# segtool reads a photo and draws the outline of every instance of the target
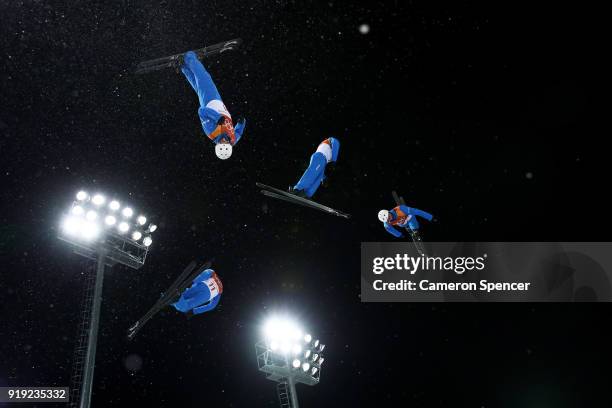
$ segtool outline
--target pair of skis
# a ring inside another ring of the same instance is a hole
[[[421,237],[418,231],[412,230],[408,225],[406,229],[408,231],[415,246],[418,253],[424,256],[426,255],[425,248]],[[392,195],[395,202],[397,206],[406,205],[405,200],[398,195],[396,191],[392,191]]]
[[[169,68],[178,69],[183,62],[184,53],[182,53],[150,60],[139,63],[136,69],[136,74],[143,74]],[[195,53],[198,59],[215,55],[228,51],[234,50],[238,48],[243,41],[239,38],[215,44],[194,50]]]
[[[198,269],[196,261],[192,261],[166,291],[162,295],[158,302],[154,304],[144,316],[133,324],[128,330],[127,336],[129,340],[132,340],[145,324],[160,311],[178,300],[184,290],[191,286],[194,279],[204,270],[210,268],[212,262],[208,261]]]
[[[329,214],[348,219],[350,218],[350,214],[344,213],[327,206],[318,203],[306,198],[301,197],[291,193],[260,183],[255,184],[261,189],[261,193],[268,197],[278,199],[325,212]]]

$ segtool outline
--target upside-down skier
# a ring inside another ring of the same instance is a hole
[[[290,192],[302,197],[311,198],[317,190],[326,177],[325,170],[328,165],[336,163],[338,156],[340,147],[340,143],[335,137],[329,137],[321,142],[318,146],[316,151],[311,155],[308,167],[296,185],[289,189]]]
[[[311,155],[309,165],[298,182],[286,191],[281,190],[261,183],[256,183],[261,189],[262,194],[274,198],[323,211],[344,218],[350,218],[350,215],[318,203],[311,199],[319,187],[326,178],[325,171],[330,164],[335,164],[338,158],[340,143],[335,137],[329,137],[321,142],[318,146],[316,151]]]
[[[181,71],[184,75],[198,96],[200,106],[198,113],[204,133],[215,145],[215,152],[218,158],[224,160],[229,158],[232,154],[233,147],[240,139],[244,130],[246,121],[242,119],[234,126],[232,117],[222,100],[220,95],[211,77],[193,51],[185,53],[180,66]]]

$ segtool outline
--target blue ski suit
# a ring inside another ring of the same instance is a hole
[[[389,220],[383,224],[386,231],[393,235],[394,237],[399,238],[403,237],[403,234],[395,228],[396,226],[414,231],[418,231],[420,226],[416,216],[421,217],[429,221],[433,220],[433,215],[427,212],[414,208],[408,207],[404,205],[400,205],[389,211]]]
[[[335,137],[331,137],[324,140],[318,147],[316,152],[311,156],[309,165],[299,181],[294,187],[294,190],[303,190],[308,198],[312,197],[322,182],[325,178],[325,168],[328,163],[336,163],[338,156],[340,147],[340,143]]]
[[[172,304],[176,310],[185,313],[192,312],[197,315],[214,309],[217,305],[223,291],[223,286],[217,274],[211,269],[207,269],[194,279],[192,285],[183,292],[178,301]]]
[[[221,99],[221,97],[210,75],[206,70],[193,51],[188,51],[184,57],[184,63],[181,67],[182,72],[198,96],[200,106],[198,113],[204,133],[216,144],[224,139],[234,145],[240,140],[245,127],[245,120],[239,122],[233,127],[231,116]],[[229,125],[223,127],[222,122],[228,123],[222,119],[229,119]]]

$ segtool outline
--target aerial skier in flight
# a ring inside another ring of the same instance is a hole
[[[171,306],[190,317],[194,315],[198,315],[213,310],[218,305],[223,289],[222,282],[214,270],[210,269],[210,263],[207,263],[201,267],[196,269],[196,263],[192,262],[181,274],[162,296],[158,302],[140,319],[129,328],[128,333],[128,339],[133,339],[139,330],[156,314],[167,306]]]
[[[219,93],[210,75],[206,70],[193,51],[188,51],[184,57],[184,64],[180,67],[182,72],[198,96],[200,106],[198,113],[203,130],[209,139],[215,143],[215,152],[218,158],[224,160],[229,158],[232,154],[232,148],[240,139],[244,130],[245,124],[245,119],[238,122],[235,128],[234,127],[231,115],[222,101]]]
[[[322,141],[310,158],[309,166],[295,185],[289,188],[288,192],[261,183],[257,183],[264,195],[305,206],[321,210],[334,215],[350,219],[350,215],[320,204],[315,202],[311,198],[326,178],[325,171],[328,166],[337,163],[340,146],[340,142],[333,136]]]
[[[192,281],[192,285],[184,291],[177,301],[170,304],[177,310],[188,315],[198,315],[213,310],[219,302],[223,290],[223,286],[220,279],[214,270],[210,269],[205,269]]]
[[[404,236],[401,231],[397,230],[395,227],[400,227],[405,229],[409,232],[415,232],[419,230],[420,225],[416,217],[421,217],[429,221],[433,220],[433,216],[429,213],[415,208],[408,207],[404,205],[400,205],[390,210],[380,210],[378,214],[379,220],[384,223],[384,227],[389,233],[397,238],[401,238]]]
[[[411,237],[419,253],[424,254],[425,252],[419,232],[420,225],[416,217],[420,217],[430,221],[433,219],[433,215],[425,211],[419,209],[406,206],[403,197],[399,197],[395,191],[392,192],[393,196],[396,202],[397,206],[390,210],[380,210],[378,214],[378,219],[383,223],[385,230],[396,238],[400,238],[404,237],[403,233],[395,227],[403,228]]]
[[[218,158],[225,160],[232,156],[233,146],[237,144],[243,134],[246,122],[243,118],[234,126],[231,115],[223,102],[210,74],[205,69],[199,58],[220,53],[234,49],[240,44],[239,38],[182,54],[178,54],[140,63],[137,69],[136,73],[145,73],[171,67],[179,68],[199,98],[200,107],[198,113],[204,133],[215,145],[215,152]]]
[[[301,197],[311,198],[325,179],[325,170],[328,164],[333,164],[337,162],[340,146],[340,142],[333,136],[322,141],[315,152],[311,156],[309,166],[295,186],[289,189],[289,192],[293,193]]]

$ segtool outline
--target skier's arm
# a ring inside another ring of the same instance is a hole
[[[193,313],[196,315],[204,313],[213,310],[217,305],[220,299],[220,296],[216,296],[214,299],[203,305],[195,308],[193,309]]]
[[[246,119],[243,119],[239,120],[235,127],[235,135],[236,139],[234,144],[238,143],[244,131],[246,124]]]
[[[417,216],[421,217],[429,221],[430,221],[433,219],[433,215],[425,211],[413,208],[413,214]]]
[[[429,221],[433,220],[433,215],[425,211],[414,208],[408,207],[404,205],[400,205],[400,210],[407,214],[421,217]]]
[[[399,238],[403,237],[403,234],[388,223],[385,222],[384,224],[384,228],[385,228],[387,232],[394,236],[394,237]]]

